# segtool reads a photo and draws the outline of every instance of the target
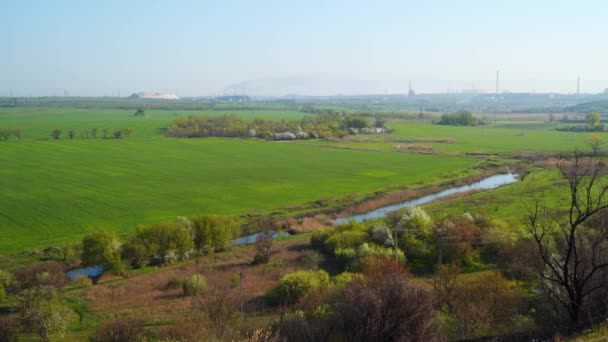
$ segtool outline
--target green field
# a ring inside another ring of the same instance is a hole
[[[51,130],[58,128],[63,131],[63,137],[67,138],[68,129],[75,129],[77,138],[82,130],[98,129],[98,137],[102,136],[102,128],[108,128],[110,135],[115,130],[123,128],[134,128],[131,138],[148,138],[162,136],[164,128],[174,119],[179,116],[198,115],[213,115],[236,114],[250,120],[256,118],[293,120],[302,118],[306,113],[290,110],[245,110],[237,111],[209,110],[205,111],[163,110],[145,110],[146,117],[133,117],[134,110],[88,109],[58,108],[0,108],[0,128],[7,128],[11,129],[20,128],[24,139],[51,139]]]
[[[492,154],[507,158],[509,152],[528,151],[565,151],[584,146],[589,133],[567,133],[539,128],[536,121],[533,129],[486,127],[456,127],[432,125],[391,123],[392,135],[356,136],[361,141],[299,141],[290,143],[240,139],[172,139],[163,137],[163,130],[176,116],[195,114],[215,115],[229,113],[221,111],[175,111],[149,110],[144,118],[134,117],[131,110],[40,108],[0,109],[0,128],[21,128],[24,140],[19,141],[13,137],[0,143],[0,234],[0,250],[8,253],[77,241],[83,234],[96,229],[107,229],[129,234],[137,224],[148,224],[201,213],[243,214],[257,210],[280,210],[322,199],[339,199],[347,196],[367,194],[396,185],[414,187],[436,184],[470,175],[484,159],[469,157],[465,154]],[[78,131],[95,128],[118,129],[130,126],[135,131],[129,139],[79,139]],[[243,110],[235,113],[251,120],[255,117],[297,119],[308,114],[281,109],[277,110]],[[433,147],[435,154],[423,154],[413,150],[397,150],[394,144],[421,139],[452,139],[453,143],[420,142]],[[63,128],[64,137],[58,141],[49,139],[52,128]],[[467,206],[467,199],[445,210],[457,211]],[[76,129],[77,139],[69,140],[65,136],[68,129]],[[515,210],[511,202],[503,204],[510,216]]]
[[[136,224],[171,220],[178,216],[202,213],[242,213],[255,209],[268,209],[357,192],[369,192],[395,184],[431,183],[439,181],[458,170],[473,166],[478,160],[465,157],[438,157],[425,155],[331,149],[294,144],[236,139],[161,139],[25,141],[9,141],[0,145],[0,187],[3,193],[0,202],[1,249],[8,252],[30,247],[39,247],[74,241],[88,231],[102,227],[130,233]]]

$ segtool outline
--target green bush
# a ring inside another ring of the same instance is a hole
[[[207,290],[207,285],[206,280],[204,276],[200,274],[195,274],[183,280],[182,287],[182,292],[184,296],[193,296],[199,294],[204,294]]]
[[[346,285],[353,280],[359,278],[363,278],[363,275],[359,273],[343,272],[339,274],[332,278],[332,283],[336,286],[344,286]]]
[[[322,228],[317,230],[313,231],[311,238],[311,246],[314,248],[318,249],[322,249],[327,239],[334,233],[334,229],[332,228]]]
[[[140,241],[147,247],[147,254],[151,256],[152,261],[158,263],[168,264],[188,258],[193,249],[194,245],[191,233],[187,227],[175,222],[163,222],[150,227],[145,227],[141,226],[137,227],[135,239]]]
[[[209,252],[222,251],[227,249],[232,245],[232,240],[236,238],[240,231],[240,224],[236,219],[230,216],[207,214],[209,215],[202,215],[192,218],[191,221],[194,237],[193,236],[195,248],[200,251]]]
[[[82,241],[82,254],[81,258],[84,266],[91,266],[102,265],[104,268],[109,269],[116,265],[115,259],[119,258],[120,242],[116,236],[107,232],[95,232],[84,237]]]
[[[346,248],[354,248],[358,247],[364,243],[368,240],[368,234],[364,231],[344,231],[333,235],[325,241],[325,250],[331,253],[332,252],[339,248],[343,249]]]
[[[283,276],[275,286],[274,286],[267,292],[265,296],[269,304],[276,305],[284,303],[285,304],[294,304],[301,298],[313,291],[326,287],[330,284],[330,278],[327,272],[321,270],[319,271],[299,271]]]

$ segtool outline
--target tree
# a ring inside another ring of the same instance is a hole
[[[107,269],[112,268],[114,263],[116,262],[115,258],[121,254],[119,254],[120,248],[120,242],[116,236],[107,232],[95,232],[84,237],[82,241],[82,261],[84,266],[94,266],[101,265]]]
[[[121,130],[121,134],[126,138],[128,138],[131,134],[133,131],[133,129],[131,128],[124,128],[122,129]]]
[[[122,137],[123,131],[121,130],[116,130],[118,131],[114,131],[113,136],[117,139],[121,139]]]
[[[598,127],[601,121],[601,116],[599,113],[595,112],[590,112],[592,113],[588,113],[585,117],[586,120],[588,125],[592,128]]]
[[[409,272],[405,267],[389,258],[370,258],[363,267],[363,277],[357,277],[347,284],[344,289],[331,304],[331,325],[342,334],[347,341],[432,341],[438,339],[438,330],[434,323],[438,313],[433,307],[433,299],[430,291],[410,280]]]
[[[4,140],[8,140],[9,136],[11,135],[11,131],[7,129],[0,129],[0,137],[4,139]]]
[[[237,236],[240,230],[240,224],[236,219],[230,216],[207,214],[205,215],[201,215],[191,218],[192,229],[195,248],[199,251],[204,252],[222,251],[230,247],[233,239]]]
[[[50,341],[51,335],[56,333],[60,334],[64,332],[67,327],[71,314],[70,310],[62,305],[57,292],[54,288],[41,286],[28,289],[22,291],[16,296],[14,304],[19,316],[20,322],[26,331],[35,333],[45,342]]]
[[[593,158],[585,158],[581,152],[575,151],[570,160],[561,160],[558,165],[562,177],[567,181],[569,193],[568,209],[565,214],[536,201],[528,209],[525,224],[535,244],[535,265],[542,288],[557,306],[565,310],[573,327],[578,329],[584,324],[585,314],[590,314],[587,310],[588,298],[608,286],[608,215],[602,215],[604,209],[608,208],[608,178],[605,174],[606,168],[604,162]],[[593,225],[593,218],[602,220],[598,223]]]
[[[135,113],[134,112],[134,116],[138,117],[139,116],[145,116],[145,111],[142,109],[137,109]]]
[[[53,129],[51,133],[52,138],[57,140],[58,139],[60,138],[62,131],[59,129]]]
[[[261,233],[257,236],[255,246],[257,253],[254,259],[254,263],[261,263],[265,264],[269,262],[272,253],[274,236],[274,231],[268,230]]]
[[[145,245],[147,252],[153,263],[169,264],[187,258],[191,253],[194,247],[191,231],[183,225],[175,222],[162,222],[147,228],[142,226],[136,228],[136,234],[135,238]]]
[[[90,134],[93,139],[96,139],[97,138],[97,134],[98,130],[97,128],[93,128],[92,130],[91,128]]]
[[[592,133],[592,134],[587,143],[591,148],[592,149],[595,156],[597,156],[600,150],[600,149],[604,142],[602,137],[596,133]]]
[[[76,134],[74,129],[70,129],[68,132],[68,135],[69,139],[73,139],[75,135]]]

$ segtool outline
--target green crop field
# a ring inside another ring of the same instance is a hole
[[[522,124],[520,129],[488,126],[448,126],[440,125],[392,123],[388,126],[393,129],[394,133],[384,136],[357,136],[358,141],[337,141],[329,142],[309,141],[305,143],[316,145],[327,145],[341,147],[367,148],[387,150],[396,150],[395,146],[405,143],[414,143],[429,146],[435,151],[443,153],[474,154],[506,154],[525,151],[553,151],[564,152],[571,151],[576,148],[583,149],[588,149],[587,142],[593,133],[563,132],[554,130],[555,126],[548,125],[542,130],[535,124],[532,129]],[[595,133],[601,136],[608,141],[608,133]],[[450,139],[449,143],[432,141]]]
[[[0,204],[1,250],[8,252],[30,247],[48,246],[76,240],[86,232],[102,227],[129,233],[138,222],[146,224],[204,212],[238,214],[254,209],[268,209],[357,192],[370,192],[394,184],[405,184],[438,182],[454,172],[474,165],[478,160],[465,157],[440,157],[424,155],[332,149],[295,144],[237,139],[130,139],[37,141],[31,140],[5,142],[0,145],[0,186],[2,193]]]
[[[395,149],[396,144],[421,139],[438,153],[459,154],[501,154],[519,151],[565,151],[584,146],[590,133],[567,133],[539,128],[539,121],[530,129],[487,127],[456,127],[421,124],[392,123],[393,133],[388,135],[358,136],[356,141],[300,141],[287,143],[240,139],[172,139],[163,137],[163,129],[177,116],[195,114],[216,115],[234,113],[246,118],[297,119],[309,114],[287,110],[192,111],[148,110],[145,117],[133,117],[133,110],[42,108],[0,108],[0,128],[21,128],[23,137],[20,142],[14,137],[0,143],[0,234],[0,250],[8,253],[77,241],[84,234],[96,229],[106,229],[129,234],[137,224],[148,224],[206,212],[211,213],[243,214],[255,210],[281,210],[320,199],[366,194],[395,185],[415,187],[440,183],[472,174],[483,159],[443,154],[422,154],[415,150]],[[134,133],[127,139],[79,139],[79,131],[108,128],[110,132],[126,127],[134,128]],[[65,134],[61,140],[50,140],[50,130],[61,128]],[[468,206],[464,199],[444,210],[457,211]],[[512,214],[517,210],[513,205],[504,204],[500,211]],[[77,138],[70,140],[66,138],[68,129],[75,129]],[[428,141],[433,139],[452,139],[451,144]],[[517,191],[518,183],[510,191]]]
[[[102,134],[101,129],[106,128],[111,132],[123,128],[134,128],[132,138],[148,138],[161,136],[168,124],[178,116],[199,115],[212,115],[235,114],[251,120],[255,118],[292,120],[302,118],[306,113],[290,110],[244,110],[234,111],[212,110],[203,111],[165,110],[145,110],[146,116],[142,117],[134,117],[134,110],[88,109],[58,108],[0,108],[0,128],[7,128],[11,129],[20,128],[24,139],[50,139],[51,130],[57,128],[63,130],[63,136],[66,137],[68,129],[74,129],[78,138],[81,131],[98,128],[98,138]]]

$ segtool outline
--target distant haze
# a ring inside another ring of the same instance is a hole
[[[489,3],[485,1],[380,1],[362,3],[350,1],[159,1],[58,1],[0,1],[0,96],[113,96],[144,92],[174,93],[181,97],[244,94],[256,96],[361,94],[406,94],[410,79],[415,92],[422,93],[469,91],[495,92],[495,70],[501,69],[500,91],[516,92],[549,92],[576,93],[576,78],[581,77],[581,93],[596,93],[608,88],[608,47],[605,43],[608,8],[604,1],[573,2],[548,0]]]

